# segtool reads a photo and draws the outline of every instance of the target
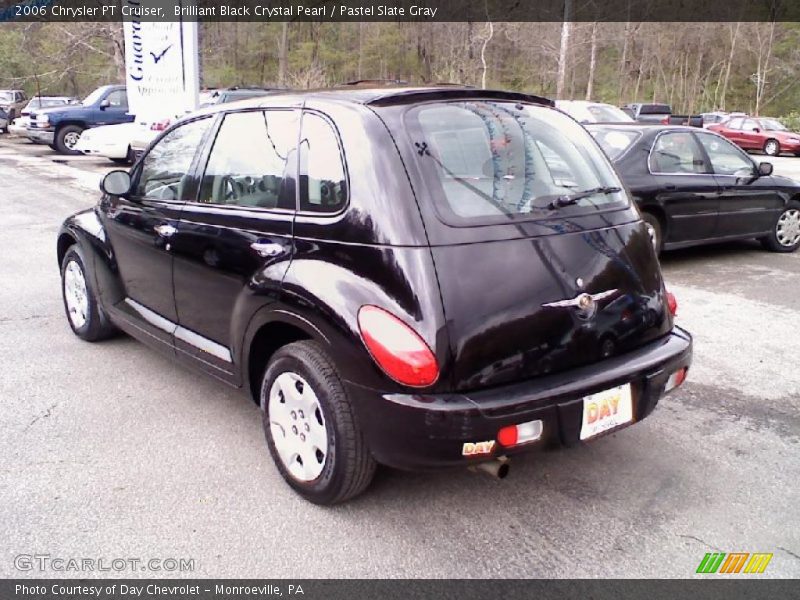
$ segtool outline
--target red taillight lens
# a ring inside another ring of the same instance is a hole
[[[677,314],[678,304],[675,296],[670,292],[666,292],[667,302],[668,308],[670,313],[674,318]]]
[[[508,426],[501,428],[497,435],[497,440],[503,447],[510,447],[535,441],[541,438],[542,435],[543,425],[541,420],[537,420]]]
[[[661,121],[661,123],[665,125],[669,125],[670,123],[670,118],[669,116],[665,116]]]
[[[669,377],[665,386],[665,394],[673,390],[678,387],[686,380],[688,369],[684,367],[673,373]]]
[[[367,305],[360,308],[358,315],[358,324],[363,341],[375,361],[387,375],[399,383],[413,387],[425,387],[431,385],[438,379],[439,369],[434,354],[425,342],[414,330],[401,320],[390,313],[375,306]]]

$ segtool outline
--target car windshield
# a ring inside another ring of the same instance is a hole
[[[776,119],[761,119],[762,128],[769,131],[787,131],[786,127]]]
[[[624,130],[620,128],[597,128],[591,127],[589,131],[599,144],[608,157],[613,161],[622,155],[634,142],[640,135],[639,131],[629,130]]]
[[[8,92],[0,91],[0,101],[12,101],[13,97],[12,93]]]
[[[409,109],[406,118],[409,133],[431,187],[431,193],[444,218],[466,224],[483,221],[553,217],[553,207],[563,204],[555,200],[580,195],[580,199],[569,203],[585,210],[627,204],[626,196],[619,189],[621,185],[606,159],[584,129],[569,117],[552,108],[517,103],[475,100],[466,102],[434,103]],[[584,197],[586,190],[594,190]]]
[[[98,88],[88,95],[81,103],[85,105],[89,106],[95,103],[102,97],[105,92],[105,88]]]
[[[598,104],[588,106],[587,109],[596,122],[633,122],[633,119],[619,108],[609,105]]]

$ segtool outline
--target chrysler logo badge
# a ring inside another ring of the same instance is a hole
[[[551,307],[558,308],[571,307],[576,308],[583,317],[587,318],[593,315],[597,307],[597,302],[614,295],[619,291],[614,289],[594,294],[582,293],[571,299],[557,301],[543,304],[542,307]]]

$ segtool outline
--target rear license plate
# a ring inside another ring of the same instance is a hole
[[[631,388],[630,383],[591,395],[583,398],[583,410],[582,425],[580,435],[581,440],[589,439],[613,428],[632,422],[633,418]]]

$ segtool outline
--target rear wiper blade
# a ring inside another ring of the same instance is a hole
[[[575,204],[580,200],[599,194],[609,194],[621,192],[621,188],[615,187],[599,187],[555,197],[550,203],[548,208],[556,209]]]

